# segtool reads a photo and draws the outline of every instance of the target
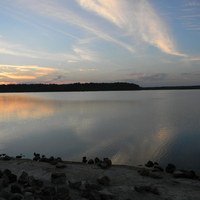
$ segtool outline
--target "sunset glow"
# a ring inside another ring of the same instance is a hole
[[[198,0],[172,1],[142,0],[82,0],[68,1],[38,0],[30,1],[24,0],[6,1],[0,0],[1,5],[0,10],[1,23],[0,36],[0,84],[21,83],[55,83],[60,84],[64,83],[85,82],[129,82],[138,84],[142,86],[199,85],[200,75],[200,4]]]

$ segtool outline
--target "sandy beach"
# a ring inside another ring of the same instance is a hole
[[[154,200],[159,199],[171,200],[180,199],[200,199],[200,183],[199,179],[174,178],[172,174],[164,172],[160,172],[161,177],[145,176],[139,174],[137,171],[143,169],[152,170],[144,166],[137,167],[116,165],[112,165],[105,169],[103,169],[95,164],[86,164],[79,162],[70,162],[64,161],[61,163],[67,166],[64,168],[56,168],[56,166],[48,163],[30,160],[28,159],[13,159],[6,161],[2,159],[0,161],[0,168],[2,172],[6,169],[8,169],[19,178],[23,171],[27,172],[29,176],[34,176],[34,178],[43,181],[45,185],[52,185],[56,187],[58,184],[52,183],[51,178],[52,173],[64,173],[66,176],[66,182],[62,184],[69,188],[69,195],[70,199],[90,199],[81,196],[81,187],[76,189],[69,187],[69,180],[80,182],[83,186],[86,182],[93,183],[102,187],[103,192],[110,194],[104,199],[117,199],[121,200],[140,199],[150,199]],[[107,176],[110,180],[109,184],[105,185],[99,184],[97,181],[98,177],[102,177]],[[147,190],[143,188],[153,187],[153,190]],[[9,186],[3,189],[9,190]],[[47,199],[51,199],[49,196]]]

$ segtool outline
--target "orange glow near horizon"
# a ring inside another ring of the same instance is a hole
[[[23,120],[33,118],[40,118],[44,116],[47,116],[54,115],[56,111],[56,109],[53,103],[53,101],[48,100],[47,103],[45,99],[45,104],[44,104],[42,99],[37,99],[29,97],[25,95],[20,96],[12,95],[5,95],[0,96],[0,121],[5,121],[10,120],[11,117],[14,121],[16,117],[16,119],[20,120],[19,119]]]

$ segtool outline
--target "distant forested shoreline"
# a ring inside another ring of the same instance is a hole
[[[60,84],[16,84],[0,85],[0,93],[22,92],[58,92],[87,91],[114,91],[133,90],[172,90],[193,89],[200,89],[200,85],[190,86],[171,86],[151,87],[142,87],[138,85],[133,83],[119,82],[116,82],[112,83],[80,83],[64,84],[58,85]]]

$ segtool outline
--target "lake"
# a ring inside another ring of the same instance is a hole
[[[0,94],[0,153],[5,153],[10,156],[15,156],[21,153],[27,158],[33,158],[33,152],[55,157],[60,156],[64,160],[77,161],[81,161],[85,155],[88,159],[98,157],[100,158],[109,157],[114,164],[121,164],[132,165],[145,164],[148,160],[157,161],[160,165],[164,167],[170,162],[175,164],[178,168],[191,169],[200,171],[200,90],[159,90],[157,91],[131,91],[85,92],[32,93],[12,93]]]

